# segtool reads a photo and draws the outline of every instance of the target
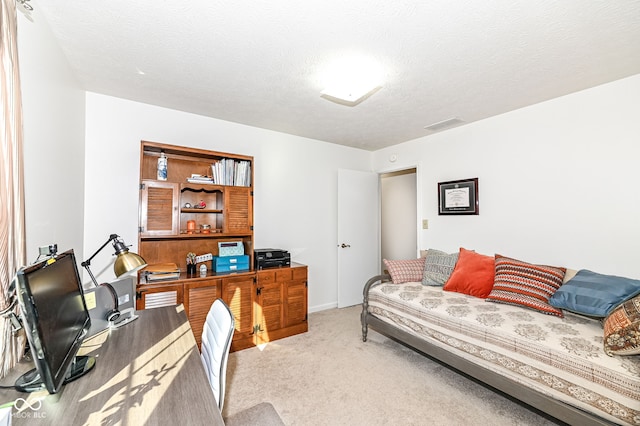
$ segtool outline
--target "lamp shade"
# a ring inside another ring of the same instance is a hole
[[[127,251],[118,253],[114,265],[114,271],[115,275],[119,278],[123,275],[130,273],[135,272],[145,267],[147,264],[143,258],[137,254]]]

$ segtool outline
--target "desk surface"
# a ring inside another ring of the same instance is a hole
[[[163,424],[208,425],[220,425],[224,424],[208,382],[190,326],[182,306],[137,311],[139,318],[126,326],[99,334],[84,343],[81,353],[96,356],[96,365],[92,371],[79,379],[64,386],[59,394],[50,395],[45,391],[32,394],[27,394],[5,389],[0,390],[0,404],[12,401],[17,401],[12,411],[12,424],[17,425],[23,424],[36,425],[159,425]],[[12,384],[18,376],[33,366],[28,363],[20,363],[8,376],[2,379],[3,384]]]

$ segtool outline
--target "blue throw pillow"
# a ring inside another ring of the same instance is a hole
[[[562,285],[552,296],[549,301],[552,306],[576,313],[594,317],[605,317],[617,306],[640,293],[640,280],[608,275],[599,274],[588,270],[580,270],[574,277]]]

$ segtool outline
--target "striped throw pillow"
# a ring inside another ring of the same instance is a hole
[[[549,299],[562,284],[566,268],[541,265],[536,265],[495,254],[495,279],[493,288],[486,300],[496,302],[524,306],[548,314],[563,317],[562,310],[549,305]]]
[[[451,275],[458,259],[459,252],[449,254],[440,250],[430,249],[426,252],[422,284],[426,286],[443,286]]]

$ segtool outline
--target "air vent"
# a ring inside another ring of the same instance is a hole
[[[434,123],[424,127],[427,130],[434,131],[438,131],[457,126],[464,123],[464,120],[454,117],[438,122]]]

